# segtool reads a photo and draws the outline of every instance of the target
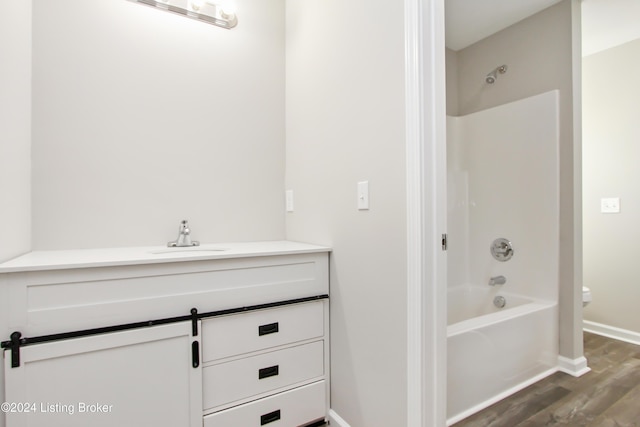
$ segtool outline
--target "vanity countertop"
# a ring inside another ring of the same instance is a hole
[[[0,274],[5,273],[82,268],[100,267],[192,261],[284,255],[309,253],[330,252],[330,247],[320,246],[290,241],[262,241],[256,242],[202,244],[196,247],[180,248],[170,248],[163,246],[111,248],[44,251],[33,251],[0,264]]]

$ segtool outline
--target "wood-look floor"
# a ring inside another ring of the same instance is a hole
[[[621,427],[640,427],[640,346],[630,344],[585,332],[585,354],[591,371],[578,379],[563,373],[557,373],[476,414],[454,425],[456,427],[531,427],[556,426]]]

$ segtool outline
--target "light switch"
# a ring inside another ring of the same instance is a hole
[[[357,198],[358,210],[369,210],[369,181],[362,181],[357,183]]]
[[[286,204],[286,212],[293,212],[294,210],[293,190],[288,190],[285,192]]]
[[[620,211],[620,198],[601,198],[601,213],[619,213]]]

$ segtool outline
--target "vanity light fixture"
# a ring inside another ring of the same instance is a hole
[[[220,0],[215,2],[212,0],[131,0],[141,3],[179,14],[187,17],[203,21],[223,28],[230,29],[237,25],[237,18],[235,12],[235,6],[233,0]]]

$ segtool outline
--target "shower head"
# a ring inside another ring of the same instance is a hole
[[[505,74],[507,70],[507,66],[506,65],[502,65],[488,73],[485,79],[486,83],[491,84],[495,83],[496,79],[497,79],[498,73],[501,74]]]

